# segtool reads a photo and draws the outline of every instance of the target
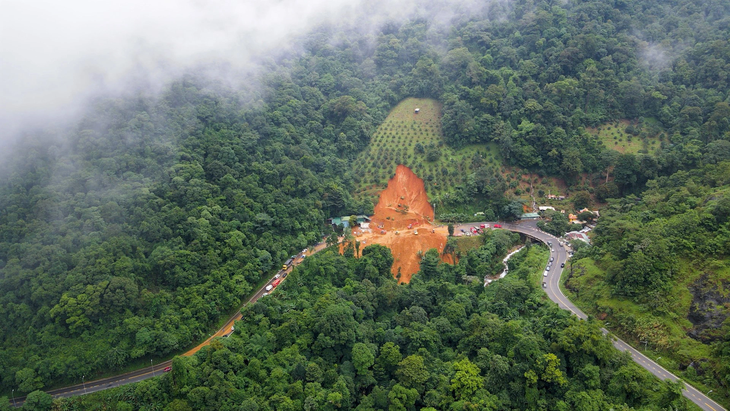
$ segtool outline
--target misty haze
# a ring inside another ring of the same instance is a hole
[[[113,410],[722,410],[730,406],[730,133],[730,0],[526,0],[346,1],[342,0],[39,2],[8,0],[0,3],[0,410],[108,409]]]

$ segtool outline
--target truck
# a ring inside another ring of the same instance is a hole
[[[274,287],[276,287],[280,284],[281,280],[282,279],[276,279],[275,281],[270,284]]]
[[[489,228],[489,225],[487,224],[480,224],[480,228],[482,229]]]

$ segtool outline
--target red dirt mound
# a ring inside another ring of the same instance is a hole
[[[423,180],[418,177],[406,166],[398,165],[394,177],[389,180],[387,188],[381,192],[379,201],[374,210],[369,233],[355,230],[357,241],[366,242],[360,246],[363,248],[370,244],[381,244],[390,248],[394,258],[392,271],[396,279],[400,271],[399,282],[406,283],[410,281],[411,276],[419,270],[420,266],[419,251],[425,252],[432,248],[442,251],[447,239],[447,231],[445,227],[434,227],[432,223],[434,216],[434,211],[428,200]]]

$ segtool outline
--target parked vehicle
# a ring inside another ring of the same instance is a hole
[[[502,225],[500,224],[494,224],[494,228],[498,229],[502,228]]]
[[[561,263],[561,268],[564,268],[565,267],[565,263]]]
[[[166,372],[170,372],[172,369],[172,367],[170,366],[166,366],[168,367],[165,367],[163,371]]]
[[[265,287],[265,291],[271,291],[273,288],[274,287],[270,284]]]
[[[545,282],[543,282],[542,285],[543,288],[547,288],[547,283]]]

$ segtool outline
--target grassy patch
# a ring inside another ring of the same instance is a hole
[[[470,250],[478,248],[484,244],[484,240],[482,236],[462,236],[460,237],[454,237],[456,241],[455,249],[458,254],[465,255]]]
[[[587,131],[600,139],[607,148],[610,148],[622,153],[628,153],[635,154],[640,152],[650,154],[660,147],[661,138],[663,131],[655,119],[648,118],[639,123],[631,122],[627,120],[619,120],[602,124],[595,128],[588,128]]]
[[[550,252],[547,246],[541,244],[539,245],[533,245],[525,249],[528,251],[521,251],[528,253],[525,263],[529,270],[529,282],[537,288],[542,288],[542,283],[544,279],[543,275],[544,269],[548,262],[550,256]],[[545,298],[547,298],[547,294],[543,294]]]

